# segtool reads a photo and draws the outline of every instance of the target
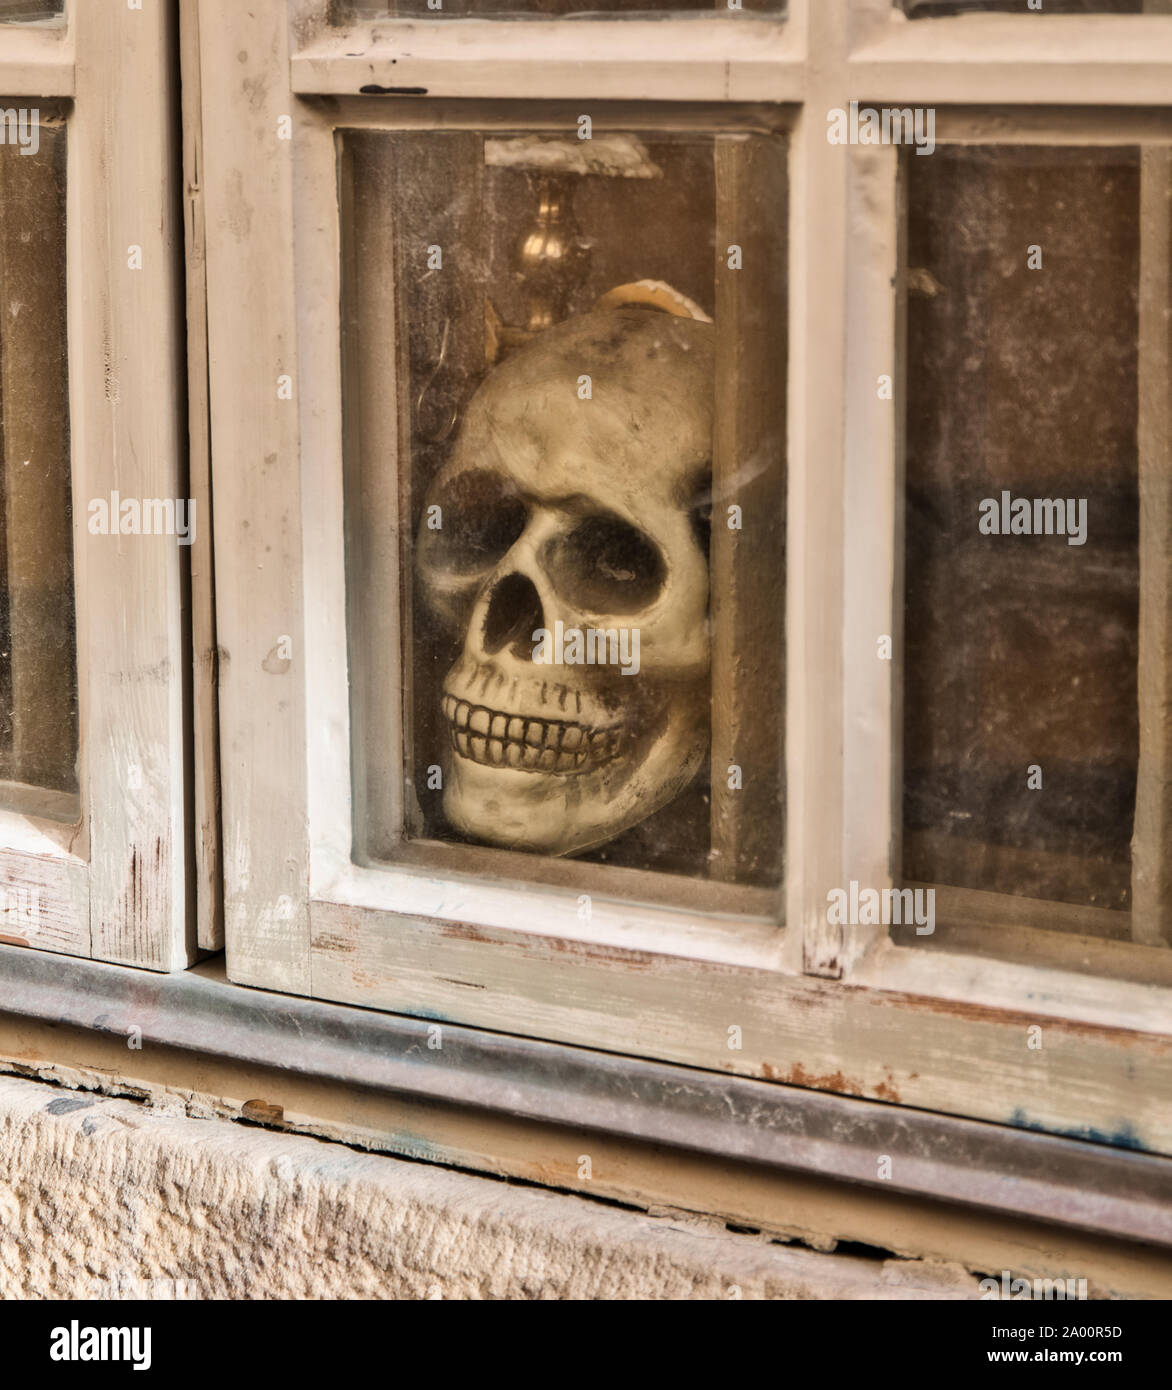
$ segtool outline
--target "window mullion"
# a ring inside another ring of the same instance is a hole
[[[787,955],[792,969],[838,978],[861,947],[852,929],[827,922],[828,892],[844,887],[843,649],[844,589],[844,423],[846,403],[846,269],[848,262],[848,163],[843,149],[827,142],[826,112],[845,104],[849,6],[846,0],[813,5],[807,15],[809,51],[818,56],[808,73],[806,102],[794,143],[791,284],[792,325],[789,520],[787,771]]]
[[[847,272],[846,413],[844,496],[844,787],[844,890],[852,881],[881,893],[891,886],[901,820],[900,750],[902,727],[900,696],[903,642],[902,571],[903,555],[902,446],[905,387],[903,329],[904,226],[898,149],[888,146],[849,149],[848,210],[852,231]],[[886,938],[885,926],[854,925],[856,955]]]

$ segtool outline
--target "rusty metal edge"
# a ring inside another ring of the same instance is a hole
[[[0,944],[0,1011],[123,1037],[135,1026],[155,1044],[394,1094],[415,1097],[793,1171],[1151,1245],[1172,1246],[1172,1159],[1012,1127],[443,1023],[441,1048],[428,1047],[433,1020],[394,1015],[236,986],[212,965],[169,976]],[[890,1157],[890,1179],[878,1176],[882,1156]]]

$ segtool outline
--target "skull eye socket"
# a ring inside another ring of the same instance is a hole
[[[441,508],[440,529],[424,532],[435,562],[457,573],[472,573],[491,567],[513,546],[524,530],[528,510],[507,479],[486,470],[469,470],[456,475],[430,500]]]
[[[585,610],[603,615],[639,612],[651,604],[663,587],[665,573],[663,559],[657,547],[640,531],[615,516],[597,515],[582,519],[552,543],[546,561],[549,572],[561,594]]]

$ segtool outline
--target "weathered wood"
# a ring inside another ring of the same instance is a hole
[[[90,535],[87,525],[89,499],[117,490],[126,498],[177,498],[184,496],[183,390],[181,301],[182,233],[177,219],[179,162],[172,107],[173,8],[158,6],[132,10],[119,0],[95,0],[71,8],[70,28],[79,53],[75,113],[69,124],[69,311],[79,651],[81,681],[83,802],[91,819],[91,929],[95,957],[160,969],[182,968],[194,955],[194,931],[189,935],[185,854],[186,652],[183,624],[186,561],[175,536]],[[131,247],[141,247],[142,269],[131,268]]]
[[[82,821],[73,826],[37,818],[64,814],[61,806],[30,789],[17,789],[13,813],[0,817],[0,841],[16,887],[31,881],[41,894],[42,926],[29,943],[166,969],[189,961],[184,855],[182,611],[183,561],[174,537],[102,538],[87,533],[88,503],[116,488],[126,498],[176,498],[181,477],[178,282],[180,267],[170,213],[175,164],[171,140],[169,10],[132,11],[116,0],[71,7],[68,25],[0,27],[0,87],[8,97],[75,96],[67,131],[66,273],[69,347],[68,410],[45,397],[52,374],[29,373],[56,429],[68,422],[71,444]],[[53,722],[58,711],[51,692],[32,716]],[[142,247],[142,270],[130,270],[130,247]],[[16,176],[29,180],[38,161],[30,158]]]
[[[411,20],[369,22],[312,34],[291,58],[292,89],[300,95],[351,95],[365,85],[426,90],[430,97],[497,98],[523,92],[529,101],[556,100],[578,92],[597,102],[621,99],[679,101],[683,92],[693,101],[799,101],[805,90],[800,64],[803,26],[796,16],[784,24],[742,13],[718,19],[675,24],[668,44],[663,21],[642,19],[598,19],[586,25],[575,21],[461,19],[457,35],[449,24],[430,25]]]
[[[296,312],[297,279],[293,226],[294,151],[313,119],[289,98],[287,18],[284,6],[241,7],[236,0],[202,0],[200,23],[212,429],[215,495],[216,609],[220,649],[220,745],[223,780],[225,932],[230,973],[235,980],[297,991],[309,989],[306,910],[309,868],[301,547],[300,414],[313,380],[300,372]],[[293,119],[292,140],[279,140],[279,120]],[[336,393],[336,372],[324,385]]]
[[[85,957],[92,955],[89,916],[89,868],[83,861],[56,853],[34,854],[0,848],[0,940],[37,949]]]
[[[845,148],[828,145],[823,112],[841,103],[840,67],[847,54],[847,6],[837,0],[810,9],[808,41],[820,57],[806,108],[819,118],[802,122],[795,140],[791,187],[793,248],[790,258],[790,300],[797,329],[790,361],[788,503],[786,796],[787,932],[790,963],[813,974],[839,978],[852,955],[850,933],[827,922],[827,892],[844,886],[843,680],[844,564],[844,421],[846,404],[845,345],[848,163]]]
[[[1023,105],[1066,109],[1117,106],[1160,106],[1166,103],[1172,72],[1172,56],[1162,15],[1081,16],[982,15],[909,23],[889,10],[887,23],[872,30],[851,55],[849,81],[834,104],[843,105],[852,98],[877,105],[970,104],[977,107]],[[1039,44],[1038,21],[1046,24],[1046,43]]]
[[[898,973],[885,961],[858,973],[867,989],[772,972],[619,950],[454,922],[401,919],[390,932],[381,913],[316,901],[312,907],[315,994],[336,1000],[641,1055],[953,1113],[1172,1152],[1172,1115],[1163,1099],[1172,1085],[1172,1040],[1168,989],[1116,985],[1116,1002],[1104,1003],[1102,985],[1092,977],[1051,975],[1051,986],[1027,996],[1025,968],[986,965],[962,977],[952,963],[911,951],[899,952]],[[1029,1026],[1041,1025],[1042,1048],[1028,1047]],[[731,1027],[739,1028],[740,1049],[730,1048]]]
[[[73,97],[75,89],[75,36],[66,24],[47,26],[5,26],[0,37],[0,92],[9,100],[23,98],[44,99]]]
[[[844,495],[845,555],[843,778],[848,791],[843,809],[844,879],[880,890],[889,887],[898,861],[899,815],[902,798],[900,771],[903,610],[902,594],[904,361],[902,272],[904,238],[898,149],[861,147],[848,150],[848,219],[850,227],[868,226],[868,236],[851,239],[846,276],[846,315],[851,326],[844,349],[847,386]],[[853,959],[884,940],[885,927],[848,926],[842,928],[845,957]],[[879,385],[882,376],[890,376],[892,391],[881,395]]]

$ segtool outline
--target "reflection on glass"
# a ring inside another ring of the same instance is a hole
[[[1138,538],[1137,381],[1140,158],[1137,148],[940,148],[931,159],[909,159],[904,870],[909,879],[1109,908],[1130,906],[1130,851],[1137,773]]]
[[[393,855],[401,840],[473,845],[773,889],[780,882],[784,472],[784,142],[778,138],[594,131],[593,138],[520,132],[352,133],[345,138],[343,193],[351,241],[347,254],[348,540],[358,773],[359,841],[374,858]],[[397,671],[405,666],[403,759],[385,756]],[[382,599],[400,575],[405,595],[401,640]],[[729,269],[731,244],[742,246],[745,268]],[[401,511],[402,569],[391,531]]]
[[[14,127],[36,138],[0,146],[0,572],[0,799],[31,805],[21,787],[76,794],[78,743],[65,305],[65,132],[61,122],[42,111],[25,113],[31,119]],[[42,809],[70,815],[70,805],[48,797]],[[4,115],[18,105],[4,101]]]

